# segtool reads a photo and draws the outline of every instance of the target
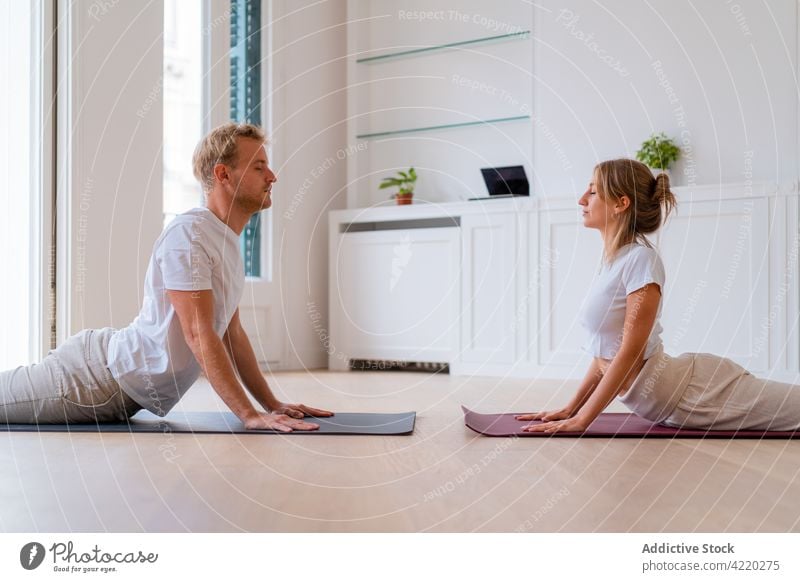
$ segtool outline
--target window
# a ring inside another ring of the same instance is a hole
[[[230,59],[230,118],[234,121],[262,125],[261,102],[261,0],[231,0]],[[261,212],[253,215],[245,227],[241,241],[246,277],[261,277]]]
[[[202,14],[202,2],[184,2],[180,0],[165,0],[164,61],[164,226],[178,214],[203,203],[202,189],[192,174],[191,159],[195,147],[203,133],[203,119],[209,115],[202,98],[204,76],[209,72],[203,70],[203,17],[211,19],[205,31],[213,35],[218,31],[217,23],[229,20],[230,103],[228,109],[228,119],[262,125],[261,25],[262,13],[262,0],[230,0],[230,11],[226,14]],[[240,241],[246,277],[262,278],[269,269],[262,269],[262,231],[264,227],[260,213],[253,216],[246,226]],[[211,63],[220,62],[212,54]],[[215,101],[216,95],[210,95],[208,100]]]
[[[44,305],[50,304],[50,280],[46,269],[41,268],[46,258],[42,236],[46,233],[44,216],[49,214],[45,208],[45,163],[43,159],[44,144],[52,142],[46,139],[43,100],[44,69],[49,61],[44,55],[44,3],[0,0],[0,38],[4,48],[0,53],[0,77],[5,82],[0,94],[0,174],[3,182],[0,198],[0,273],[4,274],[0,290],[0,370],[34,362],[51,342]]]
[[[202,27],[201,2],[187,2],[179,0],[164,0],[164,61],[163,82],[164,86],[163,153],[163,209],[165,226],[178,214],[203,204],[202,188],[193,175],[191,160],[196,145],[202,136],[202,55],[201,37]]]

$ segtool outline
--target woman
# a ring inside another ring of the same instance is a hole
[[[600,163],[595,167],[592,182],[580,199],[585,227],[599,229],[604,243],[603,264],[581,313],[581,322],[590,334],[584,349],[594,356],[589,370],[572,400],[563,409],[519,415],[517,420],[540,420],[544,422],[527,426],[522,430],[533,432],[584,431],[616,396],[636,414],[654,422],[673,427],[725,430],[800,430],[800,387],[757,378],[731,360],[710,354],[687,353],[674,358],[663,352],[660,320],[665,274],[662,260],[645,236],[657,230],[676,205],[667,174],[661,173],[655,179],[646,165],[633,160],[619,159]]]

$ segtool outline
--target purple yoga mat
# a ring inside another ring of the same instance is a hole
[[[787,439],[800,438],[800,431],[758,431],[750,430],[734,431],[683,429],[676,429],[656,424],[635,415],[627,413],[601,413],[585,432],[530,433],[522,431],[522,427],[542,421],[520,421],[513,418],[520,413],[486,414],[476,413],[462,406],[466,426],[483,435],[495,437],[511,436],[530,437],[551,437],[654,438],[734,438]]]

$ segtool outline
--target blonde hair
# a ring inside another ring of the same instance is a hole
[[[235,166],[237,162],[237,138],[245,138],[257,140],[263,144],[266,140],[265,134],[261,128],[253,124],[229,122],[214,129],[199,142],[194,152],[192,160],[194,177],[201,183],[204,193],[208,193],[213,186],[214,176],[213,171],[216,164],[222,164]]]
[[[672,210],[677,208],[677,201],[670,189],[669,176],[663,172],[654,177],[650,169],[643,163],[629,159],[617,159],[598,163],[594,170],[594,180],[597,193],[604,201],[618,203],[624,195],[630,198],[629,208],[618,215],[618,226],[609,246],[604,251],[604,261],[611,263],[622,246],[632,242],[639,242],[648,247],[653,248],[646,235],[657,231],[666,220]]]

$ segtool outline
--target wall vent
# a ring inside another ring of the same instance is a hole
[[[350,369],[356,371],[405,371],[435,373],[444,373],[449,374],[449,364],[441,362],[420,362],[391,360],[371,359],[349,359],[349,365]]]

